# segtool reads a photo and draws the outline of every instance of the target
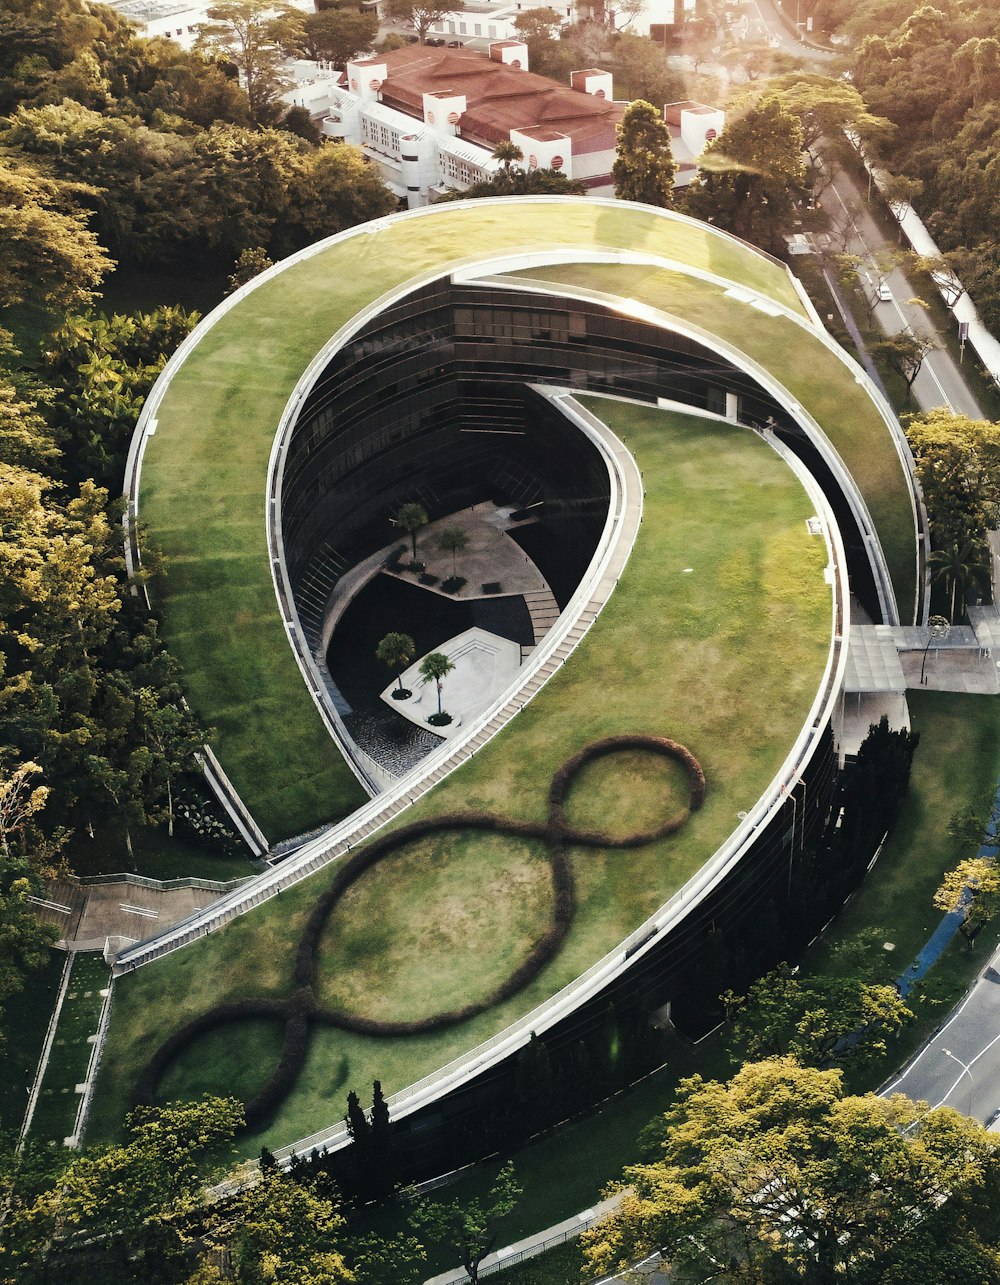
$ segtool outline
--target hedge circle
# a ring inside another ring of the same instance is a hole
[[[668,738],[626,733],[592,742],[563,763],[551,780],[546,821],[539,823],[513,820],[488,813],[456,812],[404,826],[367,845],[339,865],[330,886],[317,900],[296,949],[293,993],[287,998],[247,998],[217,1005],[178,1029],[160,1045],[137,1079],[134,1103],[152,1105],[166,1070],[201,1034],[249,1018],[269,1018],[284,1021],[284,1040],[277,1066],[263,1087],[245,1105],[246,1128],[253,1128],[270,1116],[292,1091],[303,1067],[313,1025],[326,1025],[349,1032],[385,1038],[430,1033],[450,1028],[506,1001],[524,989],[558,953],[572,923],[576,895],[566,847],[639,848],[676,833],[704,801],[706,785],[703,770],[694,755],[682,745]],[[318,942],[333,910],[345,892],[369,870],[407,843],[443,831],[481,831],[538,840],[547,846],[554,896],[552,921],[522,963],[490,993],[469,1004],[410,1022],[368,1018],[342,1009],[319,1007],[315,995]],[[633,749],[658,754],[679,763],[689,777],[689,806],[650,829],[617,836],[575,828],[565,818],[565,802],[575,778],[593,760]]]

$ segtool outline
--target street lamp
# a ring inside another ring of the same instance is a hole
[[[954,1053],[947,1049],[942,1048],[942,1053],[954,1061],[961,1067],[964,1074],[968,1075],[970,1082],[970,1098],[969,1115],[972,1117],[975,1088],[974,1079],[969,1065],[956,1056]]]
[[[920,685],[926,685],[925,675],[927,655],[932,643],[944,642],[950,631],[950,622],[943,616],[936,615],[930,617],[928,623],[928,639],[924,650],[920,678]]]

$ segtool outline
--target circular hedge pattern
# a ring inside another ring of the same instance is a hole
[[[503,818],[488,813],[456,812],[404,826],[370,843],[339,865],[331,885],[318,899],[297,946],[291,994],[285,998],[246,998],[217,1005],[177,1030],[161,1044],[139,1076],[135,1094],[136,1104],[152,1104],[167,1068],[192,1042],[210,1031],[251,1018],[269,1018],[285,1023],[284,1041],[278,1064],[260,1091],[245,1104],[246,1127],[254,1127],[267,1119],[290,1093],[302,1069],[313,1024],[322,1024],[350,1032],[379,1037],[409,1036],[435,1032],[459,1024],[503,1002],[520,992],[557,954],[571,926],[575,905],[572,871],[566,850],[570,846],[597,848],[639,848],[677,832],[704,802],[706,778],[696,758],[683,746],[667,738],[625,734],[594,741],[566,761],[553,776],[549,789],[547,819],[540,823]],[[554,898],[553,920],[526,958],[494,991],[467,1005],[414,1021],[379,1020],[319,1006],[314,995],[319,941],[337,902],[366,872],[404,845],[437,832],[461,830],[497,833],[542,841],[548,849]],[[575,777],[585,765],[601,757],[632,750],[656,753],[681,764],[689,780],[689,806],[652,829],[621,836],[575,828],[566,821],[565,802]]]

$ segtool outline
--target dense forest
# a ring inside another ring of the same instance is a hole
[[[222,830],[205,797],[196,756],[205,736],[183,702],[181,676],[159,637],[157,621],[127,581],[123,553],[121,482],[128,443],[141,403],[169,355],[198,318],[173,305],[121,315],[96,306],[113,269],[242,278],[275,257],[395,207],[395,199],[355,149],[334,143],[323,147],[297,116],[268,107],[268,127],[256,122],[233,65],[210,54],[184,51],[167,40],[141,40],[111,9],[77,0],[6,0],[0,11],[0,407],[0,897],[5,928],[0,947],[0,1005],[43,954],[49,931],[35,924],[26,901],[44,876],[67,864],[134,869],[134,838],[148,824]],[[145,574],[159,570],[153,555]]]
[[[818,0],[813,11],[815,24],[848,36],[855,45],[849,60],[850,74],[873,114],[889,119],[896,128],[881,144],[881,159],[889,171],[910,181],[908,194],[992,329],[1000,330],[1000,247],[996,233],[1000,220],[1000,12],[993,0],[941,0],[931,6],[912,0]]]

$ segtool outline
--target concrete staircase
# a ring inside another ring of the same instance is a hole
[[[532,590],[524,593],[523,597],[529,611],[532,625],[535,645],[537,646],[555,623],[560,613],[559,606],[547,585],[544,589]]]

